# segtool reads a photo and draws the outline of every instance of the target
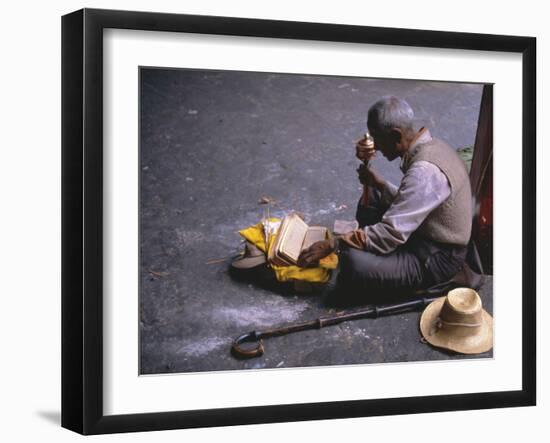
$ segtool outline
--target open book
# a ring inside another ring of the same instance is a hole
[[[285,217],[282,221],[279,229],[269,251],[268,260],[272,264],[280,266],[296,265],[300,254],[302,250],[306,249],[315,242],[325,240],[327,236],[327,228],[319,226],[313,226],[309,227],[297,214],[293,213]]]

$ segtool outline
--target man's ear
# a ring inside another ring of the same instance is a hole
[[[399,128],[392,128],[389,133],[392,141],[395,145],[401,144],[403,140],[403,133],[401,129]]]

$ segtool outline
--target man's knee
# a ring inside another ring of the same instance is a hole
[[[341,254],[340,267],[340,279],[341,283],[357,292],[363,293],[368,292],[370,297],[376,293],[382,297],[394,291],[404,291],[416,289],[421,285],[424,277],[419,261],[412,255],[397,252],[387,255],[379,255],[366,251],[349,248]]]
[[[368,281],[375,277],[374,271],[376,267],[373,260],[376,256],[372,253],[351,248],[346,248],[340,255],[340,265],[341,269],[340,272],[342,276],[347,282],[356,284],[362,281]]]
[[[376,256],[372,253],[349,248],[341,253],[340,260],[340,270],[337,283],[340,290],[340,296],[343,302],[359,302],[363,303],[368,302],[373,303],[391,296],[387,291],[382,291],[384,284],[384,280],[379,274],[376,262]]]

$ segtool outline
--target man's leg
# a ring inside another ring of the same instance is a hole
[[[352,248],[345,248],[340,255],[340,267],[337,284],[340,288],[341,296],[357,297],[361,302],[376,301],[409,294],[425,285],[426,281],[425,269],[418,257],[402,248],[390,254],[384,255],[379,255],[369,252]]]

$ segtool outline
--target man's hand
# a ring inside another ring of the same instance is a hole
[[[302,251],[298,259],[298,266],[303,267],[307,267],[314,266],[318,264],[319,260],[327,256],[335,250],[335,245],[334,241],[328,240],[320,241],[313,244],[308,248]]]
[[[376,153],[375,146],[373,141],[368,141],[364,138],[356,141],[356,154],[357,158],[363,162],[367,162],[375,157]]]
[[[381,191],[383,190],[385,185],[385,181],[370,167],[362,163],[357,170],[359,180],[361,184],[375,187],[376,188]]]
[[[341,239],[349,245],[357,249],[364,249],[366,244],[366,235],[364,230],[360,229],[349,232],[344,235]]]

